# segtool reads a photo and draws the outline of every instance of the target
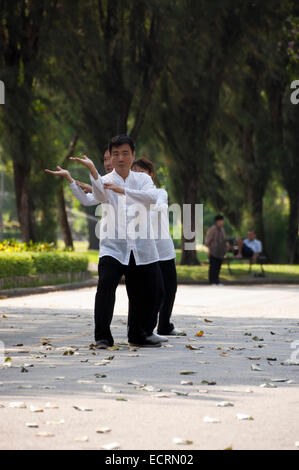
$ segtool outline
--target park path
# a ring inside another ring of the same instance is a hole
[[[116,442],[121,449],[238,449],[295,449],[299,439],[299,366],[287,365],[290,358],[299,359],[293,346],[299,348],[299,287],[277,286],[225,287],[179,286],[174,315],[176,327],[186,330],[187,336],[171,339],[162,349],[129,349],[126,343],[126,327],[127,299],[124,286],[118,287],[113,330],[118,349],[111,351],[95,351],[89,347],[93,340],[93,312],[94,288],[59,292],[0,300],[0,340],[5,344],[5,357],[11,359],[0,367],[0,449],[99,449]],[[176,445],[173,438],[192,441],[190,445]],[[26,408],[12,408],[11,402],[24,402]],[[238,420],[236,414],[248,415],[254,419]],[[95,432],[106,426],[112,431],[104,433]],[[216,406],[222,402],[228,402],[234,406]],[[220,422],[204,422],[207,417]],[[28,423],[35,424],[38,428],[26,427]],[[273,385],[260,387],[268,382]],[[181,382],[193,382],[189,386]],[[202,330],[203,336],[196,336]]]

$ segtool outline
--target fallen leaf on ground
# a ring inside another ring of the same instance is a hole
[[[105,393],[111,393],[113,394],[118,393],[116,394],[121,393],[121,390],[115,388],[111,386],[103,385],[103,387],[102,388]]]
[[[11,402],[9,405],[10,408],[24,409],[27,408],[26,404],[23,402]]]
[[[251,370],[254,371],[262,371],[262,369],[256,365],[254,364],[251,365]]]
[[[188,385],[192,386],[193,384],[193,382],[191,381],[181,381],[180,384],[183,385]]]
[[[56,421],[46,421],[45,424],[48,425],[60,425],[65,423],[65,420],[63,419]]]
[[[207,416],[203,418],[203,422],[208,423],[217,424],[215,423],[220,423],[220,420],[216,418],[212,418],[212,417]]]
[[[201,384],[206,385],[211,385],[209,386],[216,385],[216,382],[215,381],[211,381],[203,380],[202,379]]]
[[[88,436],[81,436],[83,437],[78,437],[73,440],[76,442],[88,442],[89,440]]]
[[[111,432],[111,429],[108,427],[101,427],[103,428],[99,428],[96,430],[96,434],[97,433],[103,434]]]
[[[197,373],[193,371],[180,371],[180,375],[193,375]]]
[[[176,390],[171,390],[171,392],[179,396],[188,396],[189,394],[190,393]]]
[[[218,407],[233,407],[234,405],[233,403],[226,401],[223,401],[219,402],[215,405]]]
[[[262,388],[277,388],[277,386],[275,384],[271,383],[264,383],[259,386]]]
[[[93,410],[93,409],[85,407],[75,406],[72,407],[78,411],[87,412],[92,412]]]
[[[36,423],[25,423],[25,426],[29,428],[39,428],[39,425]]]
[[[248,420],[252,421],[255,419],[251,416],[246,414],[242,414],[238,413],[236,416],[238,420]]]
[[[197,337],[202,337],[204,335],[204,331],[201,331],[197,333],[194,335]]]
[[[88,385],[89,384],[94,384],[97,382],[94,380],[78,380],[77,383],[80,384],[84,384]]]
[[[187,439],[183,439],[178,437],[174,437],[176,438],[173,438],[173,443],[176,445],[192,445],[193,443],[193,441]]]
[[[204,319],[205,322],[208,323],[212,323],[214,322],[208,319]]]
[[[200,350],[201,348],[202,347],[193,346],[188,344],[187,346],[186,344],[186,348],[190,350]]]
[[[35,435],[38,437],[43,437],[47,438],[50,437],[54,437],[55,435],[55,434],[48,432],[40,432]]]
[[[45,406],[45,408],[50,409],[59,409],[59,406],[55,404],[50,403],[52,402],[47,402]]]
[[[106,444],[101,447],[105,450],[113,450],[120,449],[120,444],[116,442],[114,442],[112,443]]]
[[[29,411],[36,413],[40,413],[44,412],[44,409],[37,407],[33,406],[35,405],[30,405],[29,409],[31,410]]]

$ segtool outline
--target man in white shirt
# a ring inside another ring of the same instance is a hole
[[[135,157],[135,150],[134,143],[130,137],[123,135],[111,139],[109,146],[113,171],[101,178],[93,162],[85,156],[81,159],[75,158],[70,159],[81,163],[89,169],[93,193],[87,194],[77,185],[68,172],[59,167],[57,172],[46,171],[52,174],[57,174],[68,179],[72,191],[81,202],[86,205],[102,204],[105,215],[105,223],[101,222],[99,274],[99,280],[95,304],[95,332],[96,348],[105,349],[113,345],[114,341],[110,329],[113,314],[115,299],[115,292],[122,276],[125,276],[127,291],[132,310],[130,325],[128,332],[129,343],[141,346],[155,347],[162,345],[158,339],[147,337],[144,326],[154,310],[159,257],[154,239],[150,235],[151,231],[150,206],[157,203],[158,192],[149,176],[143,173],[132,172],[131,167]],[[142,214],[139,225],[142,235],[136,238],[136,213],[139,209]]]
[[[236,256],[238,258],[246,258],[251,259],[252,262],[255,263],[258,257],[262,252],[262,245],[261,241],[257,240],[256,237],[254,230],[249,230],[248,233],[248,238],[247,238],[243,240],[237,240],[238,244],[238,252]]]

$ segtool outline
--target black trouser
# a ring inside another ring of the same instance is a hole
[[[158,316],[159,313],[158,334],[165,335],[169,334],[174,329],[174,325],[170,321],[177,289],[177,277],[175,261],[173,258],[172,260],[160,261],[158,264],[159,266],[156,284],[156,301],[153,315],[149,319],[147,330],[147,334],[151,335],[157,324]]]
[[[122,264],[117,260],[109,256],[105,256],[100,259],[98,268],[99,278],[95,302],[95,341],[106,340],[112,346],[114,342],[110,327],[113,315],[116,289],[123,274],[125,277],[126,288],[131,308],[129,322],[128,336],[129,342],[138,343],[142,343],[147,335],[145,326],[148,318],[152,315],[155,304],[156,281],[158,272],[158,263],[153,263],[145,265],[136,265],[133,253],[131,251],[130,261],[128,266]]]
[[[222,258],[218,258],[211,256],[210,257],[209,277],[209,280],[210,284],[219,284],[219,276],[223,259]]]

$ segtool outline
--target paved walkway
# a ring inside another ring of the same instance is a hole
[[[164,348],[153,350],[131,350],[125,344],[127,300],[124,286],[119,286],[112,330],[120,349],[113,351],[94,351],[88,347],[93,341],[93,312],[94,288],[44,294],[0,300],[0,339],[5,345],[5,357],[12,359],[0,367],[0,449],[98,449],[116,442],[121,449],[252,449],[295,449],[299,439],[299,366],[282,364],[290,359],[296,359],[295,340],[299,351],[299,288],[295,286],[210,287],[196,286],[180,286],[174,312],[175,325],[186,331],[187,337],[173,338]],[[190,445],[176,445],[173,438],[192,441]],[[26,408],[11,408],[12,402],[24,402]],[[238,420],[237,414],[247,415],[254,419]],[[111,430],[105,433],[96,431],[106,426]],[[228,402],[234,406],[217,406],[221,402]],[[205,422],[204,418],[210,418],[219,422]],[[194,336],[200,331],[204,332],[202,337]],[[180,372],[194,372],[188,376]],[[267,383],[273,384],[266,387],[260,386]],[[181,382],[193,382],[189,386]],[[27,427],[28,423],[39,427]]]

